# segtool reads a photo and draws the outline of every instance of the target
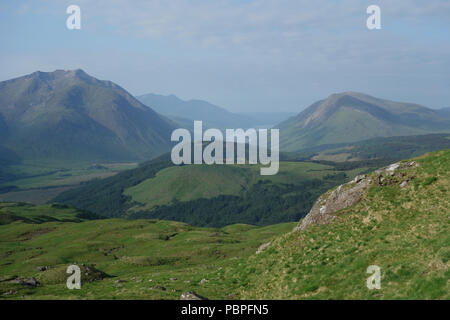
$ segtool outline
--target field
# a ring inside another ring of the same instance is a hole
[[[21,201],[36,204],[43,204],[55,197],[60,193],[77,186],[81,183],[98,178],[105,178],[127,169],[132,169],[138,165],[135,163],[106,163],[72,162],[30,161],[24,161],[23,163],[10,165],[1,169],[6,170],[11,177],[9,179],[0,181],[0,201]]]
[[[78,210],[68,207],[46,205],[37,207],[23,204],[2,203],[0,207],[0,217],[4,218],[0,227],[0,299],[178,299],[182,292],[193,291],[204,296],[217,299],[238,298],[234,289],[234,284],[223,277],[223,272],[238,259],[244,259],[254,253],[261,244],[292,229],[296,223],[279,224],[267,227],[257,227],[246,225],[233,225],[218,229],[212,228],[196,228],[183,223],[167,221],[147,220],[128,221],[119,219],[109,219],[88,221],[77,216]],[[77,264],[84,270],[81,290],[69,290],[66,286],[66,268],[72,264]],[[13,283],[14,279],[35,277],[41,284],[35,288]],[[37,271],[38,266],[48,267],[46,271]],[[15,220],[20,214],[26,222]]]

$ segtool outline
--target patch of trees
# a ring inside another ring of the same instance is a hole
[[[176,201],[169,205],[158,206],[150,211],[144,211],[131,214],[129,219],[156,219],[181,221],[198,227],[221,227],[232,224],[241,223],[263,226],[284,222],[298,221],[307,214],[318,196],[334,186],[344,182],[345,174],[330,175],[323,180],[317,179],[303,181],[296,184],[275,184],[269,181],[259,181],[241,196],[222,195],[209,199],[203,198],[185,202]]]

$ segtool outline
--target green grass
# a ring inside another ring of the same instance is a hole
[[[128,169],[132,169],[138,165],[135,163],[99,163],[100,167],[93,167],[93,163],[87,162],[44,162],[24,161],[23,163],[9,166],[8,172],[18,177],[13,180],[4,182],[0,186],[15,186],[21,189],[39,188],[48,187],[74,185],[96,178],[104,178],[115,174],[120,171]]]
[[[23,163],[6,166],[1,169],[13,177],[0,183],[0,189],[10,189],[9,192],[0,193],[0,201],[5,201],[26,202],[36,204],[43,204],[48,202],[62,192],[67,191],[80,184],[93,179],[97,179],[106,178],[114,175],[121,171],[135,168],[137,163],[103,163],[59,161],[23,161]]]
[[[287,223],[261,227],[239,224],[218,228],[198,228],[179,222],[156,220],[136,220],[108,219],[88,221],[83,219],[75,220],[78,211],[70,207],[52,206],[34,206],[6,203],[0,205],[0,216],[8,212],[33,221],[7,221],[0,225],[0,299],[178,299],[183,291],[194,291],[211,299],[225,299],[231,295],[235,299],[449,299],[450,234],[449,230],[450,202],[450,150],[444,150],[416,159],[420,166],[404,170],[389,178],[393,183],[386,186],[372,185],[360,203],[337,213],[337,218],[329,225],[313,226],[302,232],[289,233],[296,223]],[[66,278],[65,269],[72,264],[92,266],[109,276],[102,279],[89,278],[84,282],[81,290],[68,290],[65,285]],[[369,290],[366,286],[368,265],[378,265],[382,271],[381,290]],[[32,277],[36,277],[42,284],[35,289],[8,282],[15,277]],[[258,246],[269,241],[273,242],[260,254],[254,255]],[[41,215],[58,218],[58,221],[42,221]],[[407,187],[399,188],[401,180],[411,180]],[[36,266],[49,266],[47,271],[37,271]],[[156,285],[163,286],[166,291],[151,288]],[[125,280],[116,287],[115,280]],[[201,284],[202,278],[209,281]]]
[[[309,162],[280,162],[280,170],[276,176],[260,176],[260,165],[193,165],[169,167],[158,172],[155,177],[146,180],[132,187],[125,189],[123,195],[131,197],[131,201],[138,202],[137,206],[132,207],[129,211],[137,211],[151,209],[156,206],[167,205],[177,201],[188,201],[203,198],[208,199],[222,195],[241,195],[253,185],[259,181],[268,181],[281,184],[296,184],[302,181],[313,179],[320,179],[333,172],[333,167]],[[360,171],[355,171],[354,173],[349,171],[351,177]]]
[[[37,206],[25,203],[18,203],[0,202],[0,225],[6,225],[18,221],[22,221],[27,223],[38,224],[51,221],[70,222],[80,222],[84,220],[83,218],[88,214],[92,217],[97,217],[87,212],[66,205],[58,204],[52,204]]]
[[[223,278],[223,271],[236,260],[253,254],[261,244],[292,229],[295,224],[287,223],[264,227],[257,227],[246,225],[232,225],[221,229],[207,228],[196,228],[183,223],[166,221],[148,220],[129,221],[117,219],[75,222],[64,222],[26,223],[18,221],[0,226],[0,294],[13,290],[14,294],[8,295],[0,295],[0,299],[102,299],[178,299],[182,292],[193,291],[210,298],[225,299],[227,295],[235,293],[232,283]],[[83,283],[81,290],[68,290],[65,283],[67,278],[66,269],[70,264],[91,265],[110,276],[102,280]],[[31,288],[6,281],[17,276],[27,278],[33,276],[41,282],[41,287]],[[69,218],[71,209],[44,207],[38,206],[33,209],[54,216],[60,212],[65,218]],[[0,216],[7,207],[16,210],[18,205],[5,203],[0,210]],[[26,217],[30,217],[32,208],[27,207],[22,211]],[[150,289],[156,285],[165,286],[166,291]],[[48,270],[41,272],[36,270],[37,266],[48,266]],[[117,279],[126,280],[118,287],[114,286]],[[200,284],[201,279],[207,279],[208,283]]]
[[[450,299],[449,272],[450,260],[450,232],[449,227],[450,205],[450,149],[430,154],[417,160],[421,167],[404,170],[405,176],[394,176],[394,184],[387,186],[372,186],[366,196],[359,204],[341,211],[333,222],[327,225],[313,226],[302,232],[290,233],[279,238],[260,255],[254,255],[246,261],[242,261],[229,270],[227,275],[239,283],[241,297],[247,299]],[[381,290],[368,290],[365,284],[367,278],[366,269],[372,264],[380,266],[382,274]],[[420,183],[411,183],[404,189],[399,188],[399,182],[408,178]]]
[[[169,204],[174,201],[187,201],[199,198],[211,198],[220,195],[238,195],[244,189],[248,187],[254,177],[250,171],[236,166],[216,165],[190,165],[188,166],[179,166],[166,168],[158,172],[155,177],[145,180],[139,184],[125,190],[123,194],[127,196],[131,196],[132,200],[142,204],[138,209],[150,209],[157,205]]]

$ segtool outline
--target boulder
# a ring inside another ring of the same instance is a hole
[[[354,205],[360,201],[368,188],[372,183],[371,178],[364,175],[357,175],[351,182],[341,185],[331,192],[326,193],[318,198],[310,211],[301,222],[293,231],[303,230],[313,224],[318,225],[327,224],[334,220],[336,212]],[[397,173],[401,170],[419,166],[419,164],[414,161],[402,162],[395,163],[381,169],[375,170],[374,182],[381,186],[393,184],[394,178],[386,178],[382,175],[395,176],[393,175],[405,177],[406,173],[403,172]],[[407,179],[400,184],[401,189],[407,186],[408,183]]]
[[[360,201],[366,189],[372,181],[365,176],[357,176],[354,180],[346,184],[340,186],[330,193],[320,196],[310,211],[301,222],[293,231],[303,230],[313,224],[320,225],[330,223],[335,217],[334,213],[342,209],[352,206]]]
[[[29,278],[31,279],[26,280],[23,284],[24,284],[31,287],[36,287],[40,285],[40,282],[38,281],[33,277]]]

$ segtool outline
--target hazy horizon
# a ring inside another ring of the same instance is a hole
[[[68,1],[5,1],[0,4],[1,33],[3,41],[0,62],[0,81],[25,75],[39,70],[49,72],[59,69],[82,69],[94,77],[115,82],[136,96],[149,93],[168,95],[173,94],[183,100],[199,99],[204,100],[233,112],[299,112],[316,101],[338,92],[359,91],[380,98],[404,102],[412,102],[436,109],[450,107],[450,45],[448,41],[450,33],[450,2],[441,0],[429,1],[425,3],[413,1],[376,1],[381,9],[382,30],[367,30],[366,25],[366,8],[372,2],[351,0],[321,4],[304,1],[175,1],[168,3],[153,1]],[[81,30],[67,30],[66,25],[66,9],[71,3],[81,7]]]

